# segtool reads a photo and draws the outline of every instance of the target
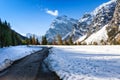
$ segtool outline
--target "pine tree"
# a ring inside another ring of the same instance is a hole
[[[69,45],[68,41],[66,40],[62,43],[65,45]]]
[[[31,35],[29,39],[30,41],[30,46],[32,43],[32,37]]]
[[[47,41],[46,36],[42,36],[42,45],[47,45],[48,42]]]
[[[3,41],[3,46],[8,46],[12,44],[11,34],[11,30],[9,22],[8,24],[6,20],[5,22],[2,23],[3,28],[3,32],[2,36],[5,36],[1,38],[5,41]]]
[[[30,39],[28,38],[24,41],[26,41],[26,45],[29,45],[30,43]]]
[[[12,31],[12,44],[13,46],[17,45],[17,42],[15,37],[15,33],[16,32]]]
[[[73,45],[72,37],[70,37],[68,43],[71,45]]]
[[[32,45],[36,45],[35,35],[33,35],[32,40]]]
[[[36,38],[36,45],[39,45],[40,44],[38,38]]]
[[[2,23],[0,18],[0,47],[2,47]]]
[[[62,45],[63,43],[61,36],[58,34],[57,37],[58,45]]]
[[[0,28],[1,26],[0,31],[1,29],[0,34],[0,38],[1,48],[4,47],[4,28],[2,22],[1,23]]]
[[[19,35],[16,34],[15,36],[17,44],[15,45],[21,45],[22,43],[22,41]]]

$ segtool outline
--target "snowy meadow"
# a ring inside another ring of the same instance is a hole
[[[50,51],[50,55],[45,59],[45,63],[49,66],[49,69],[53,70],[51,71],[55,71],[58,76],[63,80],[120,80],[120,46],[54,46]]]

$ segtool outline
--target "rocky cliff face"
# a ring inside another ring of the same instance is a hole
[[[108,34],[108,38],[109,36],[108,40],[110,43],[111,44],[120,44],[120,0],[117,0],[117,4],[115,9],[113,17],[109,24],[107,28]]]
[[[110,23],[110,26],[118,26],[119,28],[120,22],[120,0],[117,0],[117,4],[115,9],[113,17]]]

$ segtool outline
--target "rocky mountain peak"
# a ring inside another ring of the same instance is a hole
[[[55,17],[57,18],[53,20],[48,31],[47,31],[45,35],[47,38],[49,42],[50,42],[56,39],[56,37],[58,34],[62,37],[63,37],[67,34],[72,31],[74,23],[75,24],[77,24],[78,20],[71,18],[68,17],[64,15],[62,16]]]

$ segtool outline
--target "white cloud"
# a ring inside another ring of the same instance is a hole
[[[47,13],[53,16],[58,16],[59,12],[58,14],[58,10],[54,10],[54,11],[47,9],[45,9],[46,13]]]

